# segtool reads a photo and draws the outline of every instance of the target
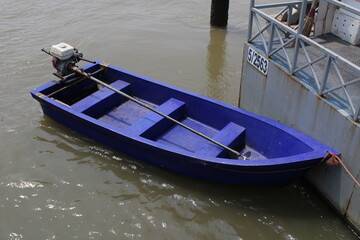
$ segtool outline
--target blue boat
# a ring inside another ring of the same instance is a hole
[[[31,91],[32,96],[41,104],[44,114],[56,121],[88,137],[111,147],[127,155],[162,168],[187,176],[213,181],[234,184],[269,184],[286,185],[303,176],[307,171],[320,163],[328,151],[336,151],[313,139],[287,126],[266,118],[212,99],[165,84],[111,65],[96,62],[86,65],[82,68],[87,78],[75,72],[62,80],[49,82]],[[108,87],[104,87],[91,79],[90,76],[106,83]],[[111,88],[131,96],[136,102],[110,89]],[[136,101],[143,103],[141,106]],[[172,119],[182,124],[175,123]]]

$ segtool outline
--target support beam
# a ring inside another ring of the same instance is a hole
[[[228,18],[229,0],[212,0],[211,9],[211,18],[210,23],[212,26],[219,27],[225,27],[227,26]]]

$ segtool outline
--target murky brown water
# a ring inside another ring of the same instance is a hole
[[[68,42],[85,53],[85,58],[101,60],[155,79],[235,105],[238,99],[241,65],[242,47],[246,37],[248,3],[244,1],[231,1],[229,25],[228,30],[210,29],[209,24],[210,1],[124,0],[120,1],[100,0],[82,0],[63,2],[46,0],[40,1],[0,0],[0,7],[0,124],[0,239],[327,239],[357,239],[356,235],[333,213],[319,197],[300,183],[288,187],[234,186],[199,181],[170,173],[137,161],[81,136],[44,117],[37,102],[30,98],[29,91],[53,78],[50,58],[39,50],[61,41]]]

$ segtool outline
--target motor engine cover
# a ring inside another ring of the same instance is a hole
[[[50,53],[55,57],[61,60],[66,60],[73,56],[75,51],[75,48],[68,44],[61,42],[61,43],[54,45],[53,44],[50,50]]]
[[[57,74],[61,76],[65,76],[70,74],[73,73],[72,67],[76,65],[82,58],[83,54],[75,48],[68,44],[62,42],[62,43],[57,44],[52,46],[49,53],[54,58],[52,59],[53,67],[57,70]]]

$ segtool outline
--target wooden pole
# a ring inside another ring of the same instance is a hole
[[[305,36],[309,37],[310,35],[313,24],[314,19],[315,11],[318,1],[316,0],[312,0],[311,8],[308,13],[304,22],[304,25],[302,30],[302,34]]]
[[[229,0],[212,0],[211,9],[211,18],[210,23],[212,26],[219,27],[225,27],[227,26],[228,18]]]

